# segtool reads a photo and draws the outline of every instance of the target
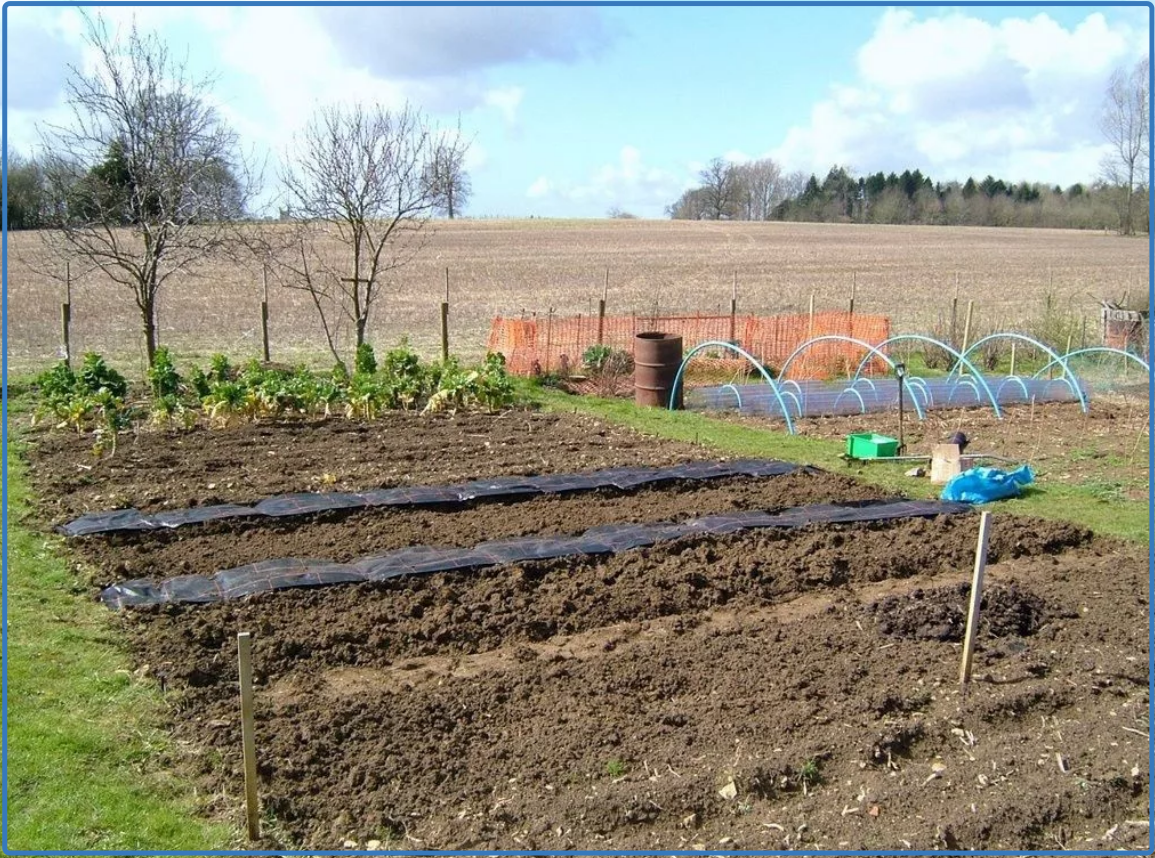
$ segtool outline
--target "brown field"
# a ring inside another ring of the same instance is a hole
[[[962,300],[975,300],[977,330],[1014,329],[1041,315],[1047,294],[1061,311],[1086,317],[1096,333],[1097,297],[1117,299],[1147,291],[1147,242],[1090,232],[1051,230],[706,222],[499,220],[438,223],[424,256],[397,273],[371,325],[373,343],[387,348],[405,335],[423,354],[436,354],[446,266],[451,277],[451,348],[466,358],[482,354],[492,316],[554,311],[562,315],[588,313],[595,307],[609,269],[608,311],[612,314],[658,311],[727,312],[736,273],[740,311],[752,313],[805,312],[812,293],[818,310],[846,307],[852,282],[857,282],[857,311],[890,314],[895,332],[926,332],[948,309],[957,279]],[[172,283],[160,300],[161,339],[182,357],[200,357],[217,350],[240,356],[260,354],[260,272],[219,264],[196,277]],[[35,271],[36,236],[18,233],[10,236],[8,354],[12,373],[38,369],[58,357],[61,284]],[[76,285],[73,295],[73,350],[99,350],[127,369],[140,369],[144,356],[131,295],[92,275]],[[275,360],[325,363],[322,333],[305,294],[276,288],[270,298],[272,355]]]

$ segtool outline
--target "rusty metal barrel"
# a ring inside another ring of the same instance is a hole
[[[669,407],[671,391],[683,358],[683,341],[681,336],[659,332],[643,332],[636,335],[634,346],[635,380],[635,403],[641,406]],[[683,407],[683,385],[679,385],[674,408],[679,409]]]

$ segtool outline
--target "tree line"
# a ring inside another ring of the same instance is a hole
[[[771,158],[738,164],[714,157],[699,173],[699,185],[686,191],[666,210],[675,219],[808,221],[817,222],[1043,227],[1114,229],[1125,235],[1150,231],[1147,164],[1149,159],[1149,56],[1130,68],[1118,68],[1110,79],[1100,108],[1099,129],[1108,148],[1097,177],[1089,184],[1077,183],[1066,188],[1031,182],[1012,183],[989,175],[980,180],[936,182],[917,169],[855,176],[846,167],[834,165],[823,180],[797,172],[789,173]]]
[[[979,180],[936,182],[917,169],[856,176],[836,164],[821,181],[816,175],[786,174],[771,158],[741,165],[714,159],[700,174],[701,185],[685,192],[666,212],[674,219],[767,220],[802,222],[1039,227],[1123,230],[1127,204],[1140,216],[1147,206],[1147,186],[1136,187],[1128,201],[1125,186],[1099,181],[1087,185],[1076,183],[1066,188],[1029,182],[1013,183],[989,175]],[[1136,217],[1130,230],[1149,231],[1146,217]]]

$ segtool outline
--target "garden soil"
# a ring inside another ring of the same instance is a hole
[[[177,770],[196,782],[207,812],[238,822],[242,790],[235,634],[253,633],[259,766],[266,848],[367,846],[398,849],[1010,849],[1148,849],[1148,587],[1142,550],[1100,538],[1079,527],[996,514],[974,677],[964,696],[957,678],[978,516],[762,531],[681,540],[607,557],[570,558],[364,584],[278,592],[207,606],[161,606],[109,614],[131,643],[136,679],[164,690]],[[103,505],[93,494],[155,509],[306,489],[314,471],[342,470],[337,487],[461,481],[482,476],[716,458],[703,448],[659,442],[572,417],[439,418],[440,422],[402,415],[385,425],[262,426],[164,441],[142,434],[82,485],[75,466],[87,454],[79,443],[43,435],[30,450],[45,523]],[[153,534],[74,542],[100,582],[178,566],[183,554],[191,569],[296,553],[342,557],[415,543],[465,545],[479,538],[577,531],[595,523],[678,518],[735,508],[768,508],[869,496],[872,490],[831,475],[801,475],[428,510],[295,519],[267,527],[189,527],[161,540]],[[253,478],[211,498],[204,485],[237,470]],[[326,437],[347,454],[374,445],[351,465],[326,452]],[[266,465],[267,450],[296,469]],[[509,426],[523,427],[506,451]],[[434,435],[450,454],[425,445]],[[190,465],[173,448],[194,450]]]

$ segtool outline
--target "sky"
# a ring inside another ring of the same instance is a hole
[[[1111,71],[1132,66],[1148,51],[1149,9],[1123,6],[693,7],[585,6],[488,7],[473,3],[454,7],[325,6],[91,7],[115,27],[154,30],[194,69],[215,75],[211,98],[251,152],[267,164],[262,202],[275,207],[277,168],[312,113],[322,105],[361,102],[395,108],[409,102],[446,127],[460,124],[470,143],[467,161],[474,192],[465,213],[472,216],[604,217],[613,207],[644,217],[661,217],[710,159],[774,158],[786,170],[824,175],[836,163],[857,174],[918,169],[938,181],[996,178],[1066,185],[1095,180],[1105,147],[1097,121]],[[5,6],[5,126],[10,149],[33,154],[47,125],[68,120],[65,86],[71,68],[88,69],[93,60],[76,8]]]

